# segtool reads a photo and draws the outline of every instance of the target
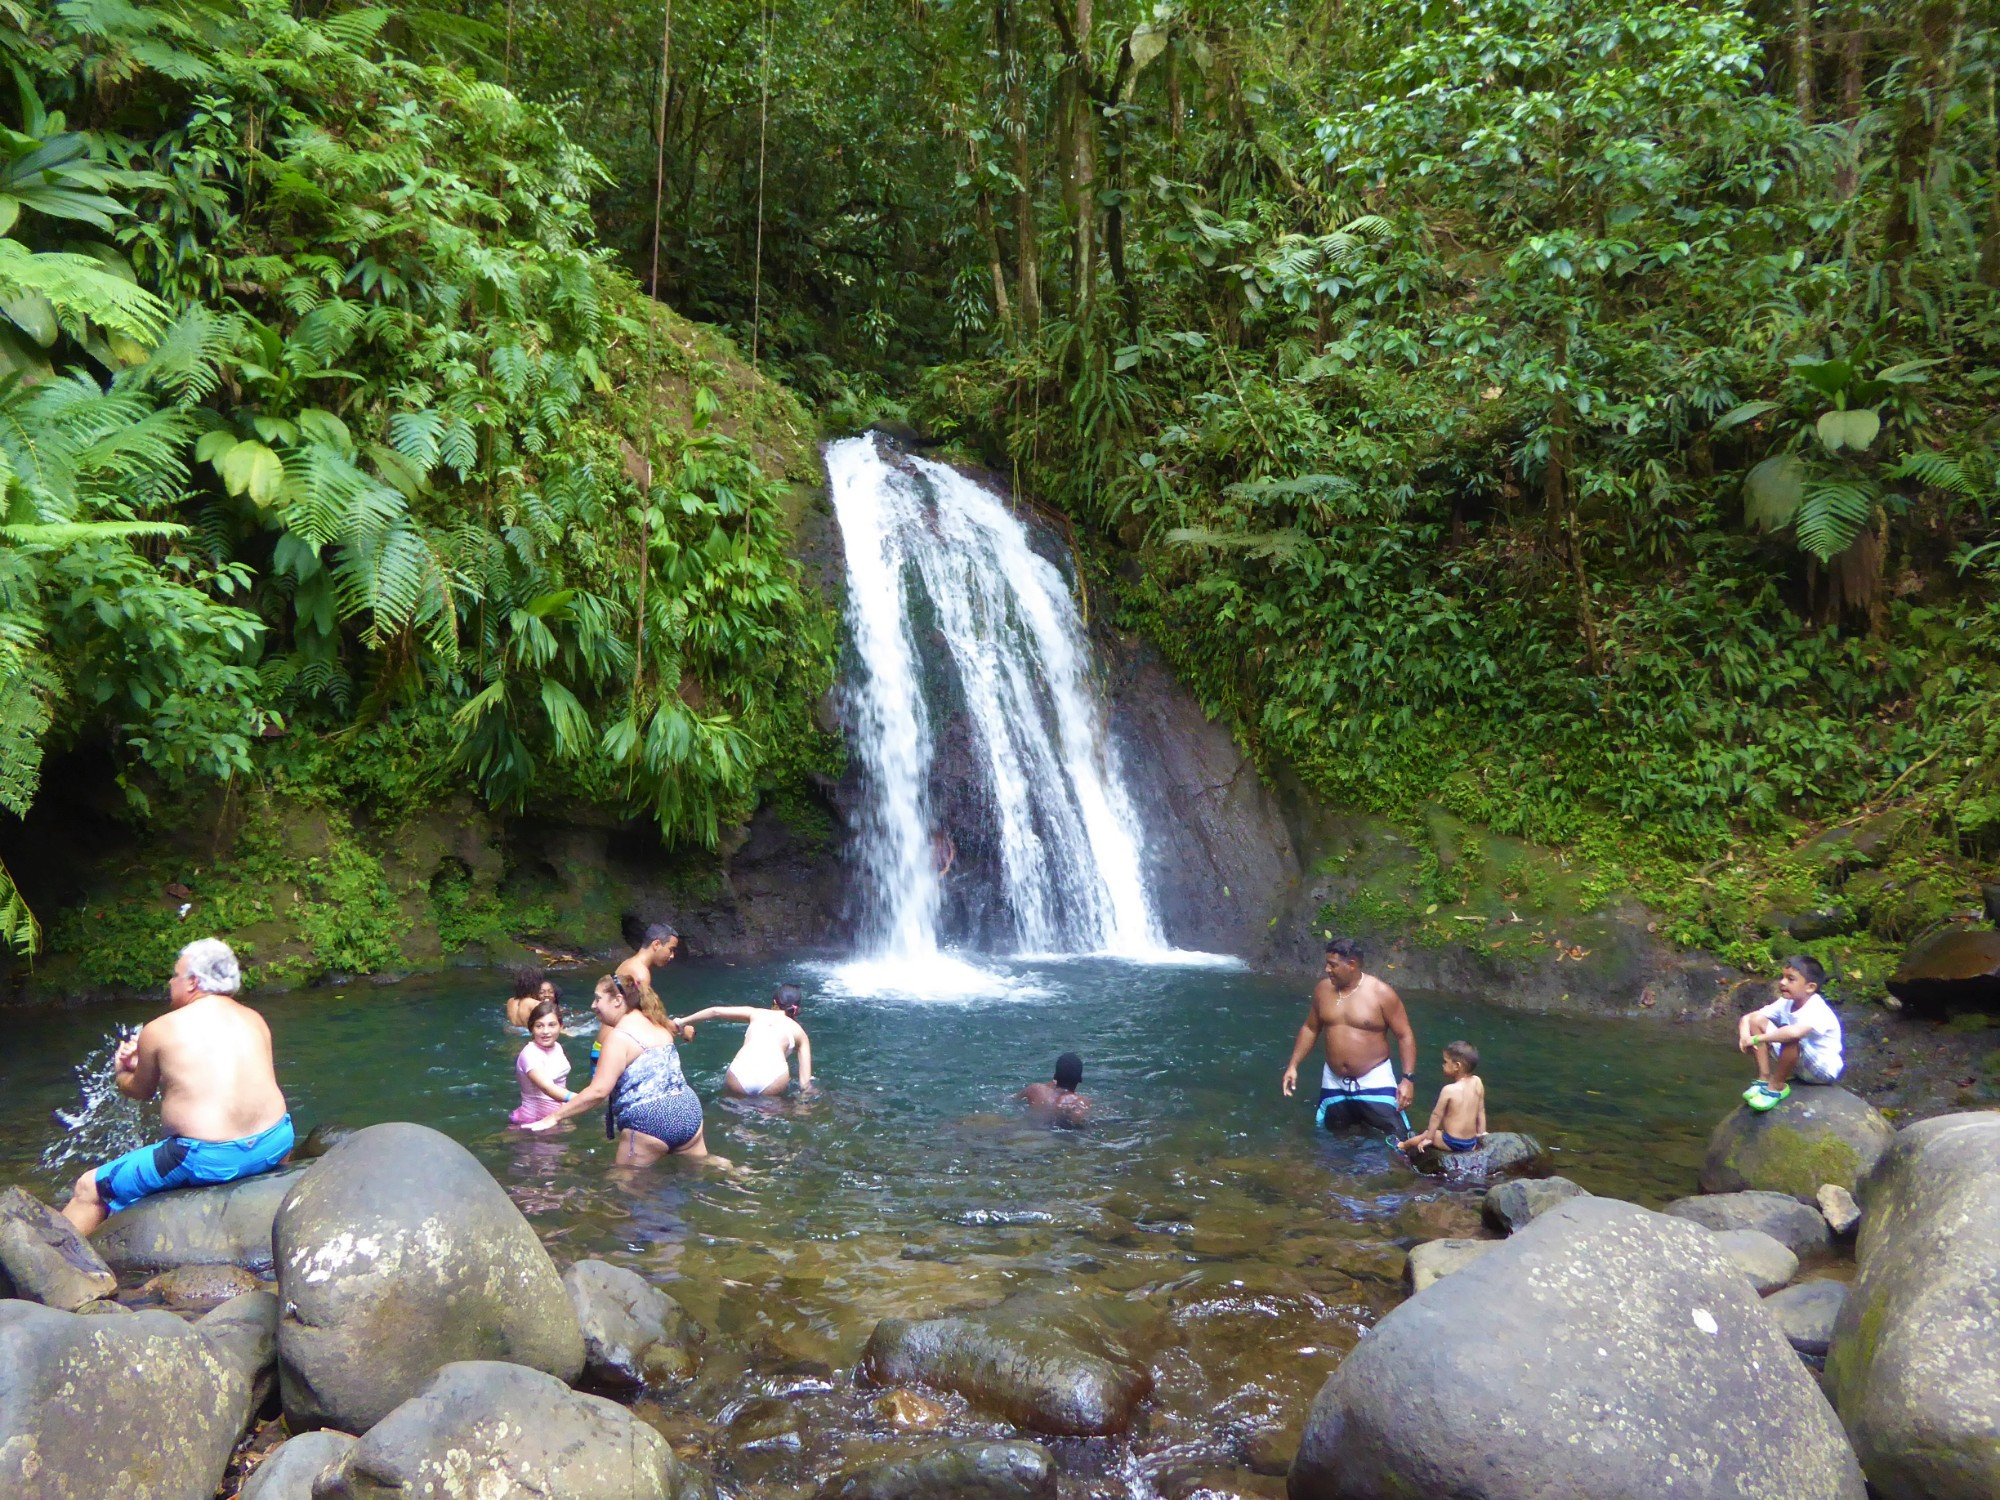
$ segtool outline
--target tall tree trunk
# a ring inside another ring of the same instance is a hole
[[[1096,182],[1098,113],[1090,92],[1092,0],[1075,0],[1074,21],[1075,58],[1072,67],[1072,168],[1075,227],[1073,306],[1079,318],[1087,311],[1094,299],[1096,222]]]
[[[1807,125],[1814,120],[1813,36],[1813,0],[1793,0],[1793,33],[1792,37],[1795,103],[1801,118]]]
[[[1866,31],[1859,3],[1851,6],[1846,17],[1846,28],[1842,41],[1839,107],[1840,119],[1849,126],[1845,155],[1837,170],[1836,191],[1842,201],[1852,197],[1858,185],[1859,127],[1865,80],[1865,53]]]
[[[1913,10],[1907,52],[1911,59],[1894,151],[1895,170],[1885,231],[1885,249],[1892,290],[1902,282],[1901,264],[1917,246],[1920,234],[1918,198],[1926,190],[1945,92],[1949,89],[1954,63],[1954,44],[1962,17],[1963,0],[1926,0]]]
[[[979,229],[987,250],[996,316],[1003,330],[1011,330],[1012,317],[1003,261],[1003,245],[993,219],[988,193],[982,188],[977,192],[976,207]]]
[[[1018,48],[1015,17],[1006,0],[995,0],[995,24],[997,47],[1004,72],[1007,97],[1007,127],[1012,147],[1012,166],[1017,185],[1014,198],[1016,277],[1016,290],[1020,332],[1031,339],[1038,331],[1041,308],[1038,241],[1024,79]]]

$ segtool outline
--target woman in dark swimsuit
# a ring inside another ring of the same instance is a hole
[[[606,1102],[606,1132],[619,1143],[616,1160],[621,1164],[648,1165],[669,1153],[698,1158],[707,1156],[700,1102],[682,1073],[675,1044],[676,1032],[693,1033],[669,1017],[652,989],[620,976],[599,982],[593,1007],[601,1025],[602,1049],[591,1083],[549,1115],[524,1128],[539,1132]]]

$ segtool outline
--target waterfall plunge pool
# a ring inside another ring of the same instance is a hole
[[[877,1318],[925,1315],[1030,1289],[1121,1298],[1159,1313],[1172,1335],[1152,1356],[1159,1389],[1130,1441],[1062,1449],[1065,1496],[1151,1496],[1189,1467],[1236,1470],[1258,1430],[1296,1426],[1319,1383],[1364,1329],[1401,1298],[1388,1247],[1473,1229],[1478,1198],[1402,1169],[1378,1139],[1314,1132],[1306,1076],[1297,1099],[1280,1098],[1277,1080],[1303,1011],[1306,985],[1229,969],[1145,966],[1109,960],[983,962],[1001,993],[938,1004],[867,993],[864,970],[676,964],[661,977],[669,1008],[764,1003],[776,982],[802,979],[820,1089],[810,1097],[758,1105],[718,1097],[741,1028],[708,1026],[683,1052],[727,1172],[671,1160],[647,1171],[620,1171],[595,1119],[568,1133],[534,1138],[505,1128],[519,1038],[500,1023],[505,976],[472,971],[254,1000],[272,1023],[281,1079],[300,1125],[418,1120],[463,1141],[510,1192],[560,1261],[601,1255],[661,1282],[719,1337],[698,1381],[642,1407],[676,1439],[707,1449],[728,1489],[777,1496],[837,1470],[845,1447],[885,1434],[850,1372]],[[1530,1130],[1554,1150],[1556,1169],[1592,1189],[1656,1205],[1691,1191],[1708,1127],[1733,1104],[1741,1071],[1725,1048],[1658,1023],[1533,1016],[1440,995],[1408,996],[1420,1044],[1419,1109],[1434,1097],[1440,1046],[1461,1035],[1481,1048],[1493,1128]],[[157,1012],[159,1005],[9,1015],[12,1036],[0,1063],[0,1152],[7,1175],[59,1200],[66,1184],[36,1165],[59,1131],[50,1111],[76,1104],[75,1066],[112,1028]],[[1025,1120],[1010,1099],[1066,1049],[1081,1053],[1097,1119],[1085,1130],[1053,1130]],[[721,1428],[746,1399],[775,1394],[795,1400],[808,1416],[802,1452],[754,1455],[731,1451]],[[580,1018],[595,970],[557,976]],[[961,1411],[948,1430],[983,1435],[1000,1429]],[[588,1037],[566,1040],[578,1081],[587,1065]]]

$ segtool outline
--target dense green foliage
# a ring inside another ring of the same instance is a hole
[[[270,0],[132,7],[114,3],[0,9],[0,42],[22,101],[0,183],[0,470],[8,551],[0,559],[0,803],[25,816],[47,744],[108,743],[135,804],[201,777],[269,776],[406,805],[467,780],[498,807],[574,797],[651,814],[667,839],[714,843],[811,728],[804,709],[829,671],[830,634],[787,557],[781,485],[719,421],[724,358],[649,304],[595,243],[588,198],[604,174],[550,112],[446,62],[415,63],[382,40],[389,13],[355,8],[303,19]],[[37,927],[11,884],[0,876],[0,914],[16,947],[33,947]],[[338,968],[380,965],[329,928],[322,960]],[[337,853],[324,872],[326,922],[344,922]],[[743,435],[784,410],[733,412]]]
[[[1220,0],[948,0],[893,9],[799,0],[478,4],[401,13],[188,0],[144,9],[81,1],[0,11],[0,44],[25,87],[0,172],[8,456],[0,802],[23,809],[43,735],[111,737],[135,795],[199,774],[278,776],[354,798],[415,802],[461,767],[497,805],[568,795],[651,810],[672,839],[709,839],[813,754],[808,710],[831,644],[784,562],[776,492],[717,427],[742,416],[715,371],[649,316],[639,287],[729,329],[839,429],[876,414],[916,414],[1067,514],[1122,624],[1148,634],[1247,743],[1337,800],[1418,822],[1429,808],[1586,855],[1593,899],[1643,894],[1683,940],[1750,957],[1781,913],[1843,901],[1881,951],[1966,902],[2000,851],[2000,594],[1994,413],[2000,382],[2000,18],[1991,1],[1381,0],[1322,7]],[[1899,833],[1866,881],[1801,847],[1828,823],[1892,810]]]

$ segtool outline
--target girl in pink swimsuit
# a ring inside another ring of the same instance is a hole
[[[521,1092],[521,1103],[509,1116],[511,1124],[525,1126],[555,1113],[559,1106],[573,1097],[565,1082],[571,1064],[560,1044],[562,1023],[559,1006],[553,1000],[538,1002],[527,1020],[531,1038],[516,1058],[516,1070]]]

